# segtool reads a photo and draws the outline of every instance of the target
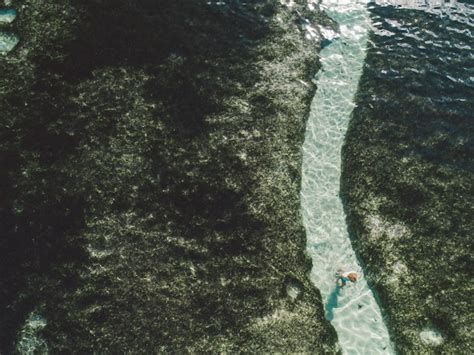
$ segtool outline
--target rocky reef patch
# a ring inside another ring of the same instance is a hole
[[[12,0],[9,5],[19,13],[11,28],[22,40],[9,54],[0,57],[0,102],[2,118],[0,125],[0,218],[0,353],[39,346],[52,352],[103,353],[282,351],[323,353],[337,351],[336,334],[325,318],[319,294],[306,275],[311,266],[305,255],[305,236],[299,210],[301,148],[308,109],[315,87],[311,80],[318,68],[319,26],[332,23],[315,7],[299,1],[287,6],[277,1],[220,2],[173,0],[154,1],[96,0],[50,2]],[[306,36],[310,22],[313,33]]]

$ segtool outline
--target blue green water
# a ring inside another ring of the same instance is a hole
[[[5,54],[9,52],[18,44],[19,40],[18,36],[8,31],[3,31],[3,29],[0,33],[0,55]],[[12,23],[15,19],[17,15],[16,10],[12,9],[0,9],[0,25],[4,24],[8,24]]]
[[[313,100],[304,143],[303,174],[301,196],[304,222],[307,232],[307,250],[313,261],[312,281],[321,292],[326,310],[326,318],[330,320],[337,332],[342,349],[344,354],[360,354],[393,353],[389,335],[378,305],[364,277],[364,273],[354,254],[346,227],[344,210],[339,195],[339,184],[341,169],[341,151],[345,134],[354,105],[353,100],[362,71],[371,23],[366,2],[325,0],[323,4],[326,11],[340,25],[340,37],[321,51],[322,68],[316,77],[318,89]],[[361,278],[358,282],[342,288],[336,287],[335,274],[340,268],[358,271]]]
[[[349,122],[356,111],[368,125],[378,125],[387,142],[394,141],[394,145],[405,155],[417,156],[424,160],[434,161],[469,174],[472,160],[472,117],[474,97],[473,8],[468,2],[427,0],[378,0],[374,2],[341,0],[322,0],[326,12],[340,24],[340,37],[321,52],[322,69],[316,77],[318,89],[313,101],[304,144],[303,173],[301,197],[304,222],[307,232],[307,250],[313,261],[312,282],[320,289],[326,308],[326,316],[336,329],[344,354],[388,354],[395,353],[379,306],[365,279],[364,272],[355,256],[347,228],[343,205],[340,198],[341,152]],[[361,280],[343,289],[336,288],[334,274],[340,268],[356,270],[361,276]],[[420,327],[417,334],[422,342],[437,347],[444,339],[433,330]],[[405,266],[395,260],[395,266]],[[400,141],[402,133],[407,137]]]
[[[0,9],[0,23],[10,23],[14,21],[15,19],[17,14],[16,10],[12,9]]]

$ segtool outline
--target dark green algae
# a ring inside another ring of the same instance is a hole
[[[200,1],[78,1],[44,2],[24,0],[11,3],[19,12],[13,28],[22,41],[8,56],[0,57],[0,125],[0,220],[0,352],[12,353],[28,313],[36,311],[48,321],[41,334],[51,353],[102,353],[294,351],[320,353],[337,351],[336,334],[324,317],[320,296],[307,277],[310,263],[305,255],[305,236],[299,211],[301,147],[309,104],[316,88],[310,81],[317,69],[317,42],[305,41],[300,24],[304,16],[319,24],[331,22],[319,12],[308,13],[301,5],[288,10],[276,1],[249,1],[246,8],[233,1],[227,6],[209,6]],[[287,288],[297,284],[298,297],[288,297]]]

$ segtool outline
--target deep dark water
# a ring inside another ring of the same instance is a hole
[[[305,277],[308,266],[304,257],[304,234],[299,217],[298,188],[298,164],[305,117],[314,88],[297,80],[309,82],[317,68],[317,43],[306,42],[298,30],[302,14],[316,22],[330,22],[318,12],[306,14],[303,8],[296,12],[285,9],[277,1],[249,2],[245,9],[235,2],[228,6],[210,6],[200,1],[92,1],[41,3],[34,1],[12,1],[19,14],[12,28],[21,38],[21,42],[8,56],[0,58],[0,108],[1,215],[0,264],[0,353],[11,353],[24,320],[34,309],[48,321],[41,334],[52,352],[106,352],[209,351],[296,349],[321,352],[335,347],[336,335],[324,318],[318,295]],[[300,280],[303,295],[293,302],[284,292],[288,278]],[[276,321],[265,317],[278,311],[298,316]],[[278,12],[282,22],[272,21]]]
[[[473,223],[474,199],[472,187],[474,183],[474,68],[473,29],[474,7],[467,3],[458,3],[455,8],[446,8],[430,13],[426,11],[385,6],[370,5],[375,30],[368,46],[368,53],[356,100],[357,105],[347,135],[343,155],[343,194],[356,250],[366,265],[373,284],[381,297],[382,305],[389,318],[392,336],[400,352],[432,351],[436,345],[424,343],[419,336],[421,331],[430,329],[440,333],[445,341],[435,349],[449,353],[463,353],[472,347],[468,329],[472,312],[472,294],[466,281],[472,278]]]

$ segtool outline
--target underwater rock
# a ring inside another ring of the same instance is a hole
[[[297,300],[297,299],[301,298],[304,292],[304,286],[299,280],[295,279],[291,279],[287,281],[286,286],[286,292],[289,298],[293,300]]]
[[[0,152],[2,194],[0,201],[0,353],[10,353],[31,326],[28,315],[37,310],[47,322],[35,337],[53,353],[258,352],[337,352],[336,334],[324,317],[320,296],[307,277],[310,263],[304,254],[306,242],[299,209],[301,147],[309,104],[316,88],[310,81],[318,68],[318,39],[306,40],[298,25],[301,16],[326,27],[330,21],[319,10],[310,11],[298,3],[289,8],[276,1],[247,1],[245,7],[235,0],[223,6],[203,1],[172,0],[158,1],[92,0],[52,2],[24,1],[14,27],[22,42],[7,56],[0,58],[0,105],[2,110]],[[294,303],[281,288],[289,278],[299,279],[305,290]]]
[[[420,335],[421,341],[427,345],[438,346],[442,344],[444,340],[442,335],[438,332],[434,330],[428,329],[426,329],[419,333],[421,334]]]

